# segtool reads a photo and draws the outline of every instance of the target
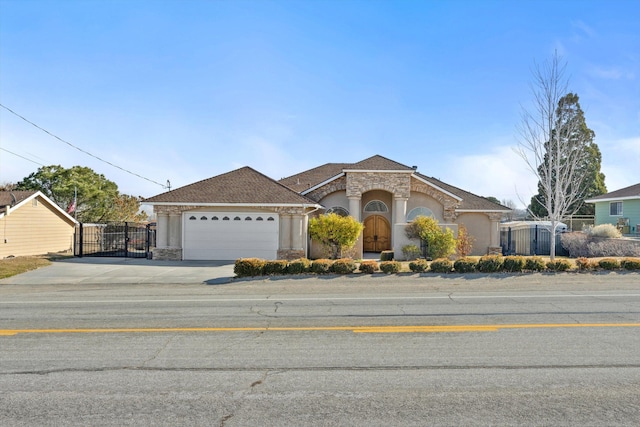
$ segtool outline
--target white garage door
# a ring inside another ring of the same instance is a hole
[[[258,213],[201,212],[191,213],[186,212],[183,217],[183,229],[184,233],[183,256],[184,260],[234,260],[240,258],[254,257],[266,259],[276,259],[279,239],[279,219],[277,214],[271,213],[262,214]]]

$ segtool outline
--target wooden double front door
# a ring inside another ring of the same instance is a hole
[[[363,240],[363,252],[379,252],[391,249],[391,228],[387,219],[379,215],[371,215],[365,219],[364,223]]]

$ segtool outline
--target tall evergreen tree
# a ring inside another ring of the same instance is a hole
[[[577,150],[582,151],[586,154],[581,157],[581,161],[576,164],[573,173],[581,178],[575,181],[580,185],[577,189],[569,189],[570,194],[576,192],[577,196],[567,210],[567,214],[584,215],[594,215],[594,206],[584,203],[585,199],[606,193],[605,177],[601,170],[601,153],[597,145],[594,141],[595,135],[594,131],[588,128],[583,111],[580,106],[578,94],[568,93],[559,100],[556,110],[556,122],[552,134],[551,142],[557,138],[561,139],[562,149],[561,156],[568,158]],[[546,194],[543,188],[543,183],[539,179],[538,186],[538,193],[531,198],[530,210],[535,216],[543,218],[548,216],[546,205]],[[545,167],[548,154],[549,144],[548,141],[545,145],[545,161],[538,167],[538,173],[541,177],[545,175],[543,168]],[[555,186],[556,177],[551,175],[552,186]],[[571,129],[565,133],[563,129]]]

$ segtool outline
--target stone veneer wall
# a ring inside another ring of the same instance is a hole
[[[154,248],[152,251],[152,258],[158,260],[163,260],[178,261],[182,260],[182,248]]]
[[[411,182],[411,191],[422,193],[427,195],[433,198],[439,202],[444,206],[444,210],[443,217],[445,222],[450,223],[455,222],[457,215],[455,210],[459,202],[454,198],[446,194],[441,192],[430,186],[412,177]]]
[[[345,175],[309,193],[305,195],[307,197],[318,202],[328,195],[337,191],[346,190],[347,184],[347,180]]]
[[[361,197],[363,193],[373,190],[384,190],[389,192],[400,198],[409,198],[411,187],[411,175],[407,173],[396,173],[392,172],[388,173],[378,172],[347,172],[347,182],[346,189],[347,197]]]

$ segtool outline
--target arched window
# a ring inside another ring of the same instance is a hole
[[[326,211],[327,214],[332,213],[334,213],[340,216],[347,217],[345,216],[349,216],[349,211],[346,209],[342,207],[338,206],[333,206],[335,207],[332,207]]]
[[[409,212],[407,216],[407,222],[410,222],[414,220],[417,216],[421,216],[432,217],[434,216],[432,211],[428,208],[424,207],[416,207]]]
[[[372,200],[365,205],[364,212],[387,212],[389,211],[387,205],[383,202],[379,200]]]

